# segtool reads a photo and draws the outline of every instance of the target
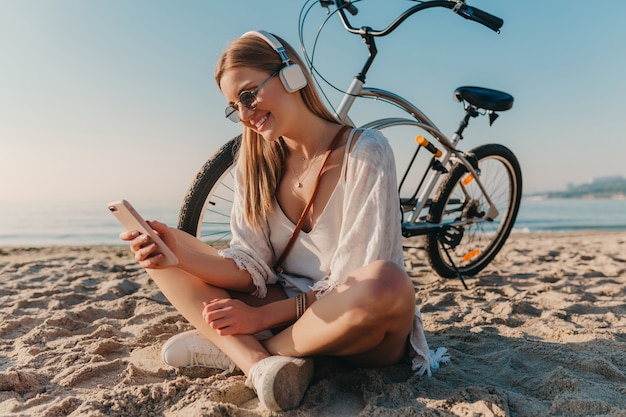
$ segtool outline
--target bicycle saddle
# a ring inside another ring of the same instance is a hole
[[[512,108],[514,99],[512,96],[507,93],[495,90],[480,87],[468,86],[464,86],[456,89],[454,93],[454,97],[458,102],[465,101],[479,108],[495,111],[504,111]]]

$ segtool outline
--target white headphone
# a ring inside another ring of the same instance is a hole
[[[284,47],[278,39],[270,33],[262,30],[255,30],[244,33],[241,37],[250,36],[256,36],[264,40],[277,52],[281,59],[284,66],[279,73],[279,77],[286,91],[292,93],[304,88],[307,84],[307,80],[302,70],[299,65],[291,62]]]

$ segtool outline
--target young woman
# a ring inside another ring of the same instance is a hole
[[[232,215],[233,238],[228,249],[220,251],[184,233],[155,221],[149,223],[179,258],[178,266],[159,267],[162,257],[148,236],[130,230],[119,235],[129,243],[137,261],[145,268],[174,307],[197,329],[174,337],[163,346],[164,361],[174,367],[201,364],[227,369],[240,368],[247,376],[246,384],[255,390],[262,404],[272,410],[292,409],[299,404],[313,375],[313,355],[336,355],[357,366],[380,367],[394,364],[411,355],[415,371],[430,373],[430,360],[412,284],[404,269],[395,165],[392,151],[386,139],[378,131],[358,130],[342,125],[324,106],[293,47],[265,31],[248,32],[233,42],[221,56],[216,67],[216,80],[228,103],[226,116],[243,124],[243,137],[237,160],[235,200]],[[290,249],[276,266],[299,220],[301,226]],[[317,190],[307,213],[301,217],[317,185]]]

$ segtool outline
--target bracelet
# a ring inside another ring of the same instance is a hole
[[[296,320],[300,318],[304,313],[307,307],[307,300],[306,295],[307,294],[303,293],[296,296]]]

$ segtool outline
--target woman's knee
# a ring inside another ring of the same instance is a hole
[[[382,314],[401,314],[414,308],[415,302],[414,287],[405,271],[397,265],[388,261],[375,261],[370,264],[356,271],[355,274],[356,281],[359,285],[358,296],[358,302],[371,313],[378,311]]]
[[[367,271],[364,275],[367,279],[370,285],[370,289],[375,296],[397,296],[403,294],[414,294],[413,285],[405,271],[401,267],[394,263],[389,261],[379,260],[381,261],[375,261],[365,267],[365,271]]]

